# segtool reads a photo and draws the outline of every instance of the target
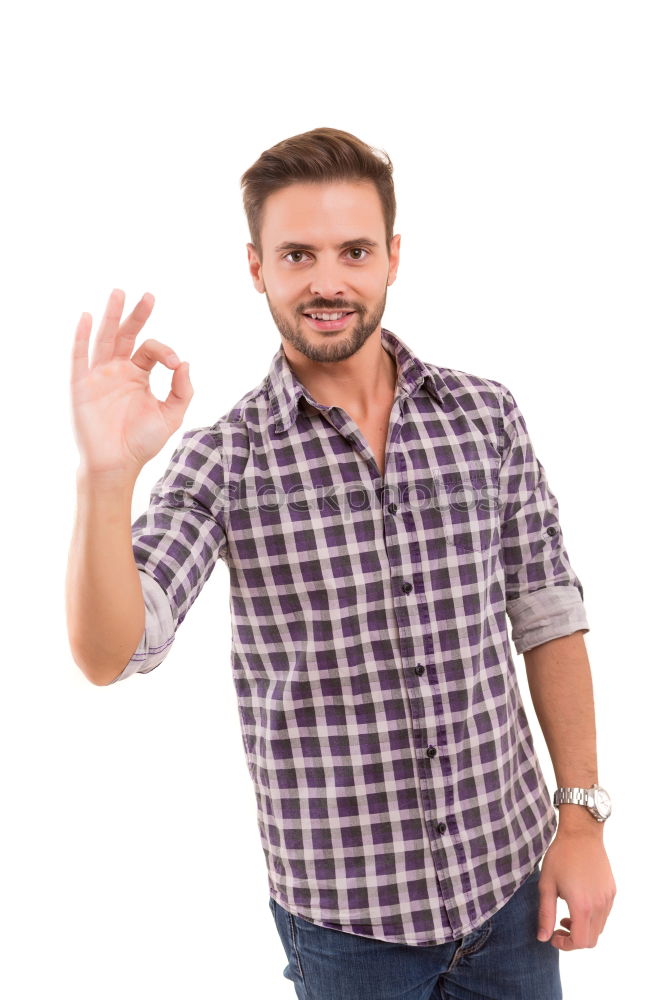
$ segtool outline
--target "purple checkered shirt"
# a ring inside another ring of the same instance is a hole
[[[280,346],[263,381],[214,424],[186,432],[151,493],[149,507],[132,525],[133,548],[147,610],[144,636],[118,680],[155,669],[165,658],[184,618],[220,558],[230,568],[231,662],[248,769],[255,789],[258,825],[267,867],[269,893],[287,910],[319,925],[363,936],[421,946],[452,942],[479,927],[512,897],[540,860],[557,829],[556,815],[533,745],[510,648],[507,617],[517,652],[588,627],[581,583],[569,564],[556,503],[530,441],[526,424],[511,392],[497,381],[422,362],[394,333],[381,329],[382,346],[395,357],[398,377],[388,433],[383,478],[363,434],[342,407],[320,405],[298,380]]]

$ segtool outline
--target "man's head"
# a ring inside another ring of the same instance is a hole
[[[247,246],[251,274],[257,291],[266,293],[269,308],[282,337],[313,361],[338,361],[350,356],[378,329],[385,306],[387,286],[395,281],[399,257],[400,235],[392,235],[396,209],[390,159],[382,160],[370,147],[348,133],[323,127],[285,140],[264,152],[242,177],[244,203],[252,240]],[[340,323],[319,323],[307,316],[313,311],[353,313]]]

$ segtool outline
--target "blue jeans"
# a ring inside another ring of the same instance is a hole
[[[269,903],[288,962],[282,974],[293,982],[298,1000],[562,1000],[562,991],[559,970],[559,950],[549,943],[536,940],[540,870],[538,866],[505,905],[477,929],[456,941],[438,945],[414,946],[356,935],[320,926],[287,911],[270,896]]]

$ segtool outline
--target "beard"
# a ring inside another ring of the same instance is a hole
[[[356,306],[351,332],[344,337],[339,333],[324,334],[333,339],[332,343],[315,343],[302,333],[297,325],[292,325],[290,321],[273,307],[266,291],[266,297],[272,317],[282,337],[312,362],[332,362],[345,360],[357,352],[376,329],[384,313],[388,289],[385,289],[383,298],[370,313],[365,309]],[[349,309],[349,303],[332,307],[319,305],[305,311],[343,311]],[[316,336],[316,331],[312,331],[313,341]],[[308,322],[303,318],[302,323]]]

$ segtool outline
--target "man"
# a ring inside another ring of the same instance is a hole
[[[232,667],[248,768],[254,784],[273,915],[289,961],[285,971],[300,998],[431,998],[454,995],[560,998],[559,951],[596,945],[616,890],[601,836],[610,801],[597,782],[592,684],[583,636],[588,629],[582,589],[564,547],[557,506],[513,395],[499,382],[421,361],[403,340],[381,326],[388,286],[396,279],[399,259],[391,162],[349,133],[321,127],[266,150],[241,179],[252,242],[247,245],[250,276],[267,301],[282,341],[265,378],[213,424],[186,432],[151,494],[149,508],[130,526],[131,494],[139,471],[181,424],[193,393],[186,365],[165,345],[149,339],[131,353],[154,301],[146,294],[122,324],[123,292],[113,290],[88,363],[89,313],[81,317],[73,350],[72,401],[79,450],[78,510],[68,569],[68,627],[74,659],[93,684],[108,684],[158,667],[218,558],[229,567],[233,629]],[[508,618],[560,786],[552,803],[535,753],[509,647]],[[149,374],[157,361],[173,369],[171,393],[163,403],[149,393]],[[558,894],[568,902],[570,916],[554,931]]]

